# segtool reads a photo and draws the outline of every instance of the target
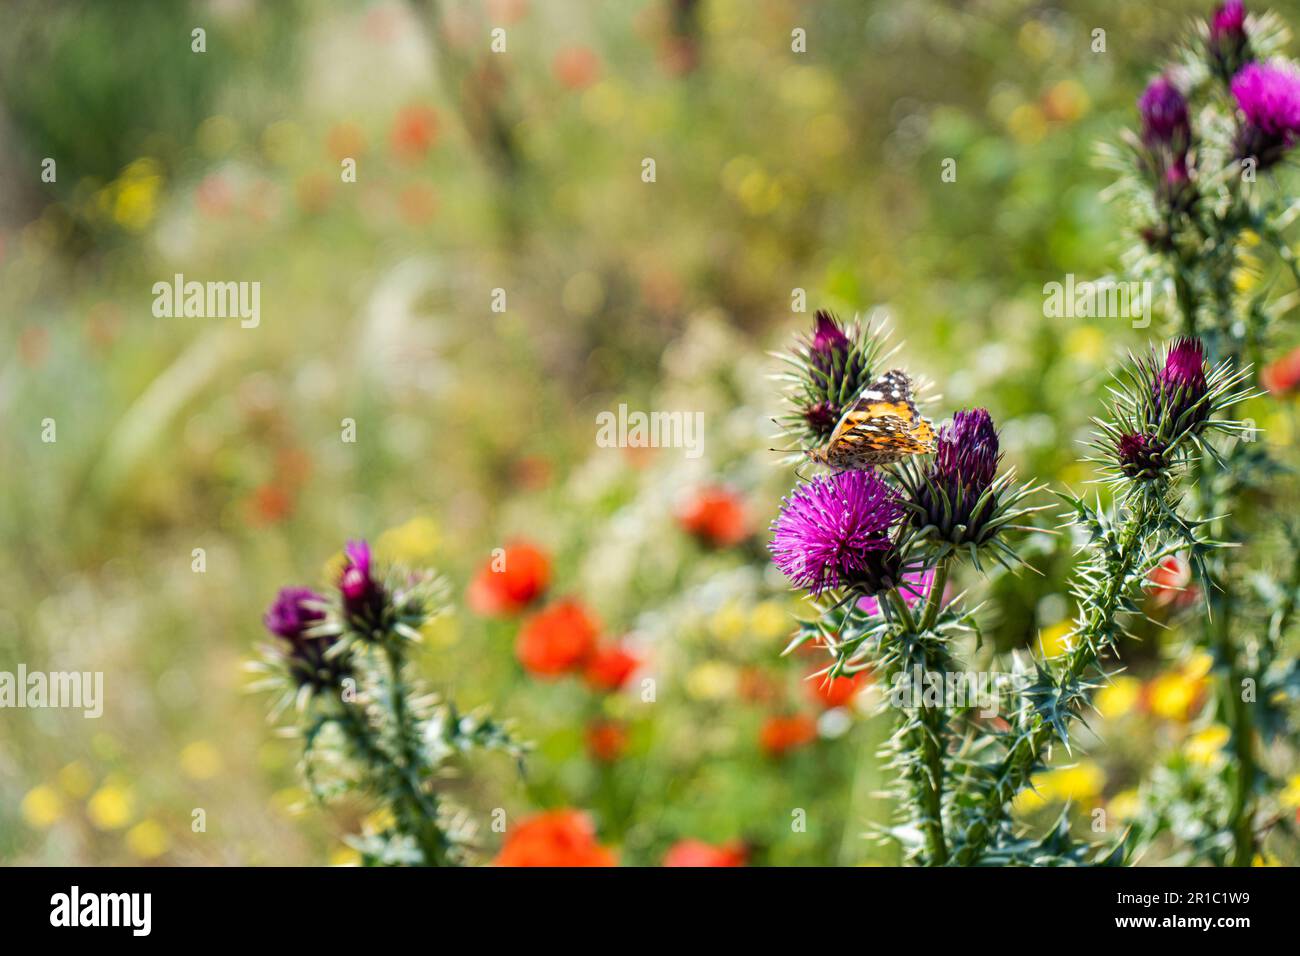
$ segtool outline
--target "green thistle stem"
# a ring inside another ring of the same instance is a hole
[[[402,802],[407,825],[421,847],[427,863],[434,866],[447,865],[449,842],[438,823],[439,808],[436,797],[424,788],[417,773],[419,762],[413,743],[401,673],[402,662],[400,652],[389,643],[384,649],[389,672],[389,701],[397,743],[398,761],[392,768],[406,798]]]
[[[1115,620],[1120,611],[1125,595],[1124,583],[1138,570],[1146,539],[1152,533],[1156,509],[1150,496],[1160,492],[1148,489],[1129,515],[1119,535],[1116,549],[1108,560],[1100,591],[1091,602],[1074,633],[1074,642],[1056,676],[1057,687],[1077,683],[1097,664],[1099,649],[1112,645]],[[962,845],[955,855],[954,862],[959,865],[971,865],[977,863],[1014,798],[1029,782],[1032,775],[1041,765],[1049,747],[1059,739],[1056,727],[1035,714],[1033,728],[1018,738],[997,769],[993,786],[967,828]]]

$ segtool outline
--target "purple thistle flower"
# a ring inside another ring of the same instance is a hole
[[[911,521],[916,528],[932,528],[939,538],[954,545],[983,544],[992,534],[988,524],[998,512],[997,494],[990,493],[1001,458],[996,428],[986,408],[957,411],[950,424],[940,428],[934,460],[923,476],[908,483],[911,490]]]
[[[825,590],[851,586],[864,586],[874,591],[874,580],[883,569],[885,553],[892,547],[887,533],[903,512],[893,487],[870,471],[847,471],[828,476],[820,476],[800,485],[789,498],[784,498],[782,510],[772,525],[773,537],[768,547],[776,564],[794,585],[818,594]]]
[[[371,624],[376,622],[382,609],[384,594],[381,586],[372,575],[371,552],[367,541],[348,541],[345,547],[346,564],[340,577],[338,586],[343,597],[344,607],[349,617],[357,617]]]
[[[1214,10],[1208,27],[1207,52],[1212,70],[1223,82],[1230,82],[1243,65],[1252,59],[1249,47],[1249,40],[1245,27],[1246,13],[1243,0],[1227,0]]]
[[[309,588],[287,587],[279,591],[275,600],[264,615],[264,624],[271,633],[287,641],[289,645],[282,655],[290,673],[299,686],[309,684],[318,690],[337,686],[342,678],[351,672],[348,663],[341,657],[327,658],[326,653],[338,639],[335,635],[307,636],[306,632],[315,624],[325,619],[325,611],[310,605],[323,603],[325,599]]]
[[[1300,72],[1289,66],[1252,63],[1242,68],[1231,81],[1231,91],[1245,119],[1238,135],[1237,154],[1239,159],[1254,157],[1262,170],[1278,163],[1300,138]]]
[[[828,359],[837,351],[844,353],[848,351],[851,343],[835,316],[826,310],[818,310],[815,315],[814,331],[811,344],[812,354]]]
[[[1162,146],[1169,147],[1176,156],[1183,156],[1188,148],[1191,134],[1187,101],[1175,85],[1165,76],[1157,76],[1147,87],[1138,101],[1138,107],[1142,123],[1142,139],[1149,147]]]
[[[952,485],[959,485],[979,495],[990,485],[994,479],[1000,458],[998,437],[991,416],[985,408],[958,411],[954,416],[952,423],[941,428],[938,437],[933,473],[936,479]]]
[[[1210,23],[1210,35],[1212,39],[1220,39],[1226,37],[1233,37],[1244,36],[1244,29],[1246,13],[1243,0],[1227,0],[1216,8],[1212,15]]]
[[[322,603],[324,598],[309,588],[299,587],[286,587],[279,591],[275,600],[265,613],[263,621],[268,631],[293,643],[298,643],[303,637],[305,631],[313,624],[324,619],[325,615],[322,610],[309,606],[310,603]]]
[[[1192,425],[1208,417],[1208,408],[1201,402],[1208,390],[1206,373],[1204,347],[1198,338],[1180,337],[1170,346],[1163,366],[1157,374],[1153,386],[1153,400],[1157,418],[1165,410],[1176,424],[1188,410],[1195,410]]]

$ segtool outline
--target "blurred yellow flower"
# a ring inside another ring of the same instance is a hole
[[[198,740],[187,745],[181,750],[179,759],[182,772],[193,780],[207,780],[216,777],[222,768],[222,759],[216,748],[210,743],[204,740]]]
[[[753,608],[750,618],[750,627],[757,638],[767,641],[784,636],[793,629],[791,621],[782,605],[778,601],[768,600],[759,603]]]
[[[1106,806],[1111,816],[1120,821],[1129,820],[1136,816],[1140,809],[1141,803],[1138,793],[1133,789],[1128,789],[1115,794]]]
[[[411,565],[423,564],[433,558],[440,542],[440,533],[436,522],[429,516],[416,516],[402,524],[383,532],[377,540],[375,550],[376,557],[383,561]]]
[[[368,814],[362,821],[361,825],[363,832],[371,834],[380,833],[395,826],[396,820],[391,810],[386,807],[380,807]]]
[[[1185,721],[1191,718],[1196,707],[1202,698],[1208,686],[1207,678],[1213,662],[1209,654],[1200,653],[1193,656],[1183,664],[1153,678],[1148,687],[1148,697],[1151,710],[1158,716],[1168,720]]]
[[[734,601],[728,603],[712,615],[708,624],[709,633],[719,641],[728,642],[734,642],[744,636],[748,622],[743,609],[739,603]]]
[[[710,661],[698,665],[687,674],[685,681],[686,690],[691,697],[698,700],[722,700],[730,698],[735,692],[738,682],[738,675],[736,669],[730,665],[715,661]]]
[[[331,850],[329,856],[329,866],[359,866],[361,862],[361,857],[359,852],[352,847],[345,845],[341,845]]]
[[[1069,640],[1075,625],[1069,620],[1064,620],[1040,632],[1040,645],[1042,653],[1047,657],[1055,657],[1066,653],[1069,649]]]
[[[94,784],[94,777],[90,770],[81,761],[73,761],[62,768],[58,774],[58,781],[60,786],[67,795],[75,799],[83,799],[92,791]]]
[[[1096,708],[1105,719],[1116,719],[1130,713],[1137,705],[1141,692],[1141,682],[1136,678],[1125,676],[1118,676],[1113,682],[1098,689],[1095,699]]]
[[[1210,766],[1220,759],[1223,748],[1232,737],[1229,728],[1223,725],[1215,724],[1192,735],[1184,745],[1184,752],[1190,762],[1203,766]]]
[[[1267,851],[1262,851],[1253,857],[1251,867],[1278,867],[1282,866],[1281,861],[1273,854]]]
[[[107,782],[90,797],[87,806],[87,813],[91,822],[96,828],[104,831],[120,829],[129,823],[133,813],[134,796],[130,788],[115,782]]]
[[[1279,802],[1285,807],[1295,809],[1300,807],[1300,774],[1290,776],[1286,785],[1279,795]]]
[[[47,829],[61,819],[65,811],[64,803],[58,792],[48,785],[42,784],[31,789],[22,800],[20,810],[22,817],[29,826],[38,829]]]
[[[271,794],[270,803],[273,808],[289,817],[300,816],[305,810],[305,803],[307,795],[302,789],[295,787],[285,787]]]
[[[152,860],[164,854],[170,847],[170,838],[161,825],[152,819],[146,819],[131,828],[124,837],[128,851],[134,856],[143,860]]]
[[[1042,112],[1036,105],[1028,104],[1022,104],[1014,109],[1008,119],[1007,125],[1012,136],[1020,144],[1031,145],[1040,141],[1046,133],[1046,123]]]
[[[1082,325],[1074,328],[1067,334],[1065,342],[1065,349],[1071,356],[1089,364],[1098,364],[1106,352],[1106,337],[1098,327],[1087,325]]]
[[[1096,763],[1085,761],[1073,766],[1050,770],[1037,775],[1032,780],[1033,790],[1025,789],[1015,799],[1014,808],[1018,813],[1035,809],[1048,802],[1083,801],[1090,800],[1100,795],[1105,784],[1105,773]]]
[[[146,157],[137,160],[128,165],[117,179],[102,190],[98,197],[101,205],[107,209],[118,224],[129,231],[138,232],[146,228],[155,217],[158,196],[162,185],[161,169],[154,159]]]

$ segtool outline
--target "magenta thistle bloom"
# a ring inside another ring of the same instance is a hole
[[[811,350],[814,355],[828,358],[836,352],[846,353],[850,345],[850,341],[837,320],[829,311],[820,310],[815,313],[814,331],[811,344]]]
[[[1300,138],[1300,73],[1288,66],[1251,63],[1242,68],[1231,81],[1231,91],[1245,119],[1237,139],[1237,154],[1240,159],[1255,157],[1261,170],[1278,163]]]
[[[1214,10],[1209,23],[1207,50],[1211,66],[1216,74],[1225,81],[1230,81],[1244,63],[1250,59],[1249,42],[1245,27],[1246,13],[1243,0],[1227,0]]]
[[[346,562],[338,584],[348,616],[360,619],[370,624],[376,623],[382,610],[384,597],[383,587],[373,578],[371,552],[366,541],[348,541],[344,549]]]
[[[1166,76],[1157,76],[1147,87],[1138,101],[1138,107],[1142,123],[1142,139],[1149,146],[1168,146],[1177,157],[1185,154],[1190,142],[1190,125],[1187,101],[1175,85]]]
[[[847,471],[828,476],[820,476],[800,485],[789,498],[783,498],[783,508],[773,524],[773,538],[768,547],[776,564],[795,586],[806,588],[814,594],[841,587],[862,586],[871,588],[885,553],[892,547],[887,534],[903,512],[894,489],[871,471]]]
[[[1185,413],[1192,411],[1194,416],[1191,425],[1203,420],[1208,416],[1208,408],[1201,402],[1208,390],[1203,346],[1198,338],[1180,337],[1169,348],[1164,365],[1157,374],[1153,389],[1153,397],[1157,416],[1165,409],[1173,421],[1177,424]]]

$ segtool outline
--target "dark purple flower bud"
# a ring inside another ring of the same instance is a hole
[[[324,611],[310,605],[323,603],[324,598],[308,588],[296,587],[286,587],[279,591],[275,600],[264,615],[264,623],[269,632],[296,644],[311,625],[324,619]]]
[[[382,612],[384,599],[383,587],[373,578],[370,548],[365,541],[348,541],[345,547],[346,563],[339,580],[339,588],[343,598],[344,608],[349,618],[356,618],[369,625],[376,625]]]
[[[828,434],[833,431],[841,416],[840,409],[829,401],[822,401],[807,407],[804,411],[804,417],[809,427],[819,434]]]
[[[935,477],[947,483],[964,487],[980,493],[990,485],[995,477],[1000,457],[998,436],[991,417],[985,408],[958,411],[954,416],[952,423],[941,428],[938,437],[934,466]]]
[[[1227,0],[1215,9],[1210,19],[1207,42],[1207,52],[1212,70],[1225,82],[1229,82],[1242,66],[1251,59],[1248,36],[1245,27],[1246,13],[1243,0]]]
[[[352,671],[342,656],[327,657],[326,653],[337,641],[337,635],[308,636],[306,632],[314,625],[326,619],[325,611],[315,605],[323,604],[325,599],[309,588],[288,587],[280,590],[276,598],[264,616],[264,624],[270,632],[286,641],[289,646],[283,650],[282,657],[290,673],[299,686],[310,685],[318,690],[337,687],[342,679]]]
[[[1151,81],[1138,101],[1138,107],[1142,123],[1142,140],[1150,147],[1160,146],[1167,147],[1177,156],[1184,155],[1190,143],[1190,125],[1187,101],[1181,92],[1167,77],[1160,76]]]
[[[815,595],[831,588],[854,587],[872,594],[881,589],[884,577],[894,582],[898,568],[888,533],[903,511],[893,487],[870,471],[846,471],[802,483],[789,498],[783,499],[783,508],[772,526],[773,538],[768,547],[776,564],[795,586],[805,588]]]
[[[850,351],[851,343],[837,319],[829,311],[819,310],[815,315],[814,330],[809,349],[809,355],[812,366],[825,375],[833,375],[837,367],[842,367]]]
[[[1241,69],[1231,81],[1231,91],[1244,118],[1236,143],[1237,159],[1255,158],[1260,169],[1265,169],[1277,163],[1300,139],[1300,72],[1285,66],[1251,63]]]
[[[1115,459],[1122,473],[1127,477],[1133,479],[1152,479],[1164,473],[1167,467],[1164,444],[1152,436],[1140,433],[1125,433],[1118,438],[1115,445]]]
[[[993,421],[986,409],[958,410],[950,424],[940,428],[934,460],[920,481],[912,484],[911,520],[916,527],[931,529],[941,539],[955,545],[982,544],[992,533],[987,524],[997,512],[997,495],[991,492],[1000,461],[999,441]]]
[[[1153,387],[1153,399],[1157,418],[1167,414],[1178,429],[1203,421],[1209,414],[1208,406],[1201,401],[1208,392],[1204,348],[1198,338],[1180,337],[1171,345],[1162,368],[1158,371]],[[1193,416],[1190,421],[1181,422],[1182,417],[1190,411]]]

